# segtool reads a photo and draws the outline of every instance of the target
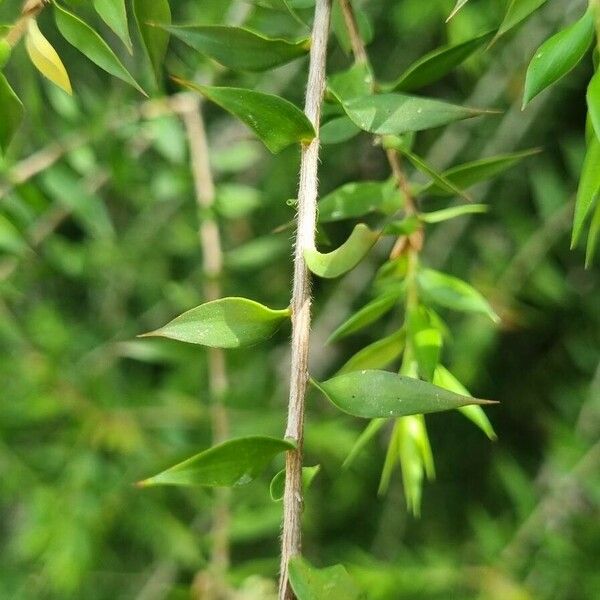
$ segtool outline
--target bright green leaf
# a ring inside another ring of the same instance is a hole
[[[234,487],[249,483],[262,473],[276,455],[295,448],[294,444],[289,441],[263,436],[249,436],[228,441],[208,449],[154,476],[139,482],[137,486],[144,487],[159,485],[222,487]]]
[[[293,104],[278,96],[241,88],[217,87],[197,85],[180,79],[175,79],[178,83],[201,94],[238,118],[254,131],[272,153],[277,153],[293,143],[308,143],[316,136],[313,126],[303,112]]]
[[[343,374],[348,372],[366,369],[381,369],[386,367],[400,356],[404,348],[404,343],[405,335],[402,330],[391,335],[376,341],[362,349],[349,359],[339,370],[337,374]]]
[[[270,338],[290,315],[290,309],[274,310],[251,300],[235,297],[229,297],[206,303],[187,311],[159,329],[141,336],[160,336],[191,343],[224,348],[234,348],[252,345]]]
[[[20,100],[4,76],[0,72],[0,113],[2,116],[0,119],[0,151],[5,152],[16,131],[20,125],[23,115],[23,106]]]
[[[344,461],[342,465],[343,468],[348,468],[364,448],[374,437],[388,421],[388,419],[381,418],[371,420],[370,422],[357,439],[350,452]]]
[[[285,481],[285,469],[281,469],[273,478],[270,484],[270,496],[273,501],[281,501],[284,495]],[[303,491],[307,490],[320,470],[320,465],[309,467],[302,467],[302,473]]]
[[[28,251],[29,247],[21,234],[11,221],[7,219],[4,215],[0,213],[0,251],[17,255],[21,255]]]
[[[494,39],[494,41],[506,33],[520,23],[547,2],[547,0],[511,0],[506,12],[504,18]]]
[[[170,25],[171,21],[171,12],[168,0],[133,0],[133,8],[136,21],[157,82],[161,82],[161,75],[163,68],[163,64],[169,41],[169,35],[167,31],[155,26],[155,24],[160,24],[164,26]]]
[[[420,218],[415,215],[412,215],[400,220],[396,220],[389,223],[385,226],[384,231],[385,235],[395,235],[393,236],[410,235],[419,229],[421,225]]]
[[[417,307],[409,313],[407,321],[407,333],[409,340],[410,347],[413,351],[418,364],[420,375],[426,380],[431,381],[436,367],[438,364],[442,346],[442,332],[432,324],[427,312],[423,307]]]
[[[7,42],[4,38],[0,38],[0,69],[4,68],[10,58],[12,51],[12,47],[9,42]]]
[[[595,254],[600,238],[600,201],[596,205],[594,213],[591,222],[587,243],[585,264],[586,268],[590,268],[593,263]]]
[[[469,0],[457,0],[455,5],[453,9],[447,19],[446,22],[450,21],[460,10],[463,6],[464,7]]]
[[[129,31],[126,7],[125,0],[94,0],[94,7],[96,11],[103,20],[121,40],[130,52],[132,51],[132,44]]]
[[[598,199],[600,192],[600,140],[596,135],[592,135],[587,150],[583,166],[577,193],[573,228],[571,246],[574,247],[578,241],[588,216],[593,209]]]
[[[426,213],[420,213],[419,218],[423,221],[430,224],[438,223],[469,214],[480,214],[488,211],[488,206],[484,204],[468,204],[466,205],[460,205]]]
[[[588,113],[596,135],[596,137],[600,139],[600,70],[597,70],[589,83],[586,96],[587,99]]]

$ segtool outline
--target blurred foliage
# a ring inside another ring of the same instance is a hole
[[[0,167],[0,378],[3,383],[0,428],[0,597],[97,600],[187,597],[191,582],[200,591],[209,554],[212,493],[204,490],[136,489],[131,484],[211,445],[205,349],[136,337],[203,301],[196,213],[185,132],[178,118],[90,66],[46,26],[47,14],[39,22],[67,64],[76,96],[71,98],[27,69],[24,48],[16,48],[6,71],[26,106],[28,118]],[[599,268],[583,270],[583,251],[568,251],[574,196],[584,151],[585,87],[592,71],[589,61],[521,113],[521,95],[528,58],[546,37],[581,13],[583,2],[553,0],[527,22],[427,91],[431,95],[504,110],[498,117],[450,125],[439,138],[425,132],[417,150],[437,167],[539,145],[544,151],[473,194],[491,207],[488,213],[454,220],[439,226],[425,247],[426,263],[472,282],[490,298],[503,323],[491,328],[482,317],[446,315],[453,333],[444,353],[451,370],[476,396],[500,400],[502,405],[489,413],[500,440],[493,444],[456,414],[427,417],[438,479],[425,488],[421,519],[407,515],[397,473],[386,496],[376,496],[386,444],[372,442],[347,471],[340,468],[364,424],[335,412],[316,392],[309,398],[306,463],[323,465],[306,496],[305,552],[316,565],[343,562],[372,598],[592,600],[600,595],[600,301]],[[291,230],[275,231],[294,217],[298,150],[291,147],[275,158],[219,108],[204,107],[218,188],[218,207],[226,248],[225,291],[279,307],[288,304],[291,273]],[[379,78],[391,81],[419,56],[446,41],[460,41],[499,25],[504,0],[471,0],[447,26],[444,22],[453,0],[366,0],[357,3],[373,39],[368,50]],[[288,331],[282,329],[270,343],[226,354],[233,384],[227,398],[234,435],[282,435],[285,417]],[[242,598],[270,598],[277,572],[280,504],[270,501],[268,475],[233,492],[231,579]],[[336,370],[362,346],[390,333],[385,321],[327,348],[323,342],[352,309],[364,305],[374,269],[366,263],[340,282],[316,281],[312,371],[316,376]],[[322,195],[349,181],[387,177],[382,151],[363,133],[348,143],[324,146],[320,178]],[[234,11],[251,9],[247,24],[271,34],[304,35],[303,27],[284,13],[217,0],[173,2],[174,22],[222,23]],[[264,75],[217,72],[217,82],[276,92],[301,105],[305,62],[299,61]],[[166,71],[202,80],[214,71],[214,65],[172,42]],[[330,51],[331,71],[351,64],[341,39]],[[121,58],[141,82],[151,82],[151,71],[122,51]],[[0,5],[0,22],[11,22],[21,3],[7,0]],[[335,242],[348,236],[346,225],[333,224],[326,233]],[[119,40],[97,24],[116,49]],[[71,0],[68,4],[81,10],[85,2]]]

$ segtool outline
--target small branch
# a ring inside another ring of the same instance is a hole
[[[356,64],[368,64],[369,62],[364,43],[360,34],[354,11],[353,10],[349,0],[339,0],[339,3],[349,37]]]
[[[297,226],[295,245],[294,274],[292,301],[292,330],[290,388],[286,437],[296,441],[297,449],[286,453],[286,477],[283,504],[283,517],[279,595],[280,600],[293,600],[294,595],[289,584],[288,571],[290,559],[301,552],[302,474],[302,457],[305,399],[308,376],[308,358],[311,315],[310,275],[304,260],[305,250],[314,248],[317,211],[319,149],[319,129],[321,109],[325,87],[327,46],[331,7],[331,0],[317,0],[314,19],[305,105],[305,113],[318,134],[310,144],[302,146],[299,182]]]

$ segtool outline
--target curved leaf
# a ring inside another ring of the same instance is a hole
[[[600,139],[600,69],[594,75],[589,83],[586,96],[589,116],[595,132],[596,137]]]
[[[254,131],[272,153],[277,153],[293,143],[308,143],[316,136],[313,126],[303,112],[293,104],[283,98],[273,95],[242,88],[218,87],[198,85],[175,77],[178,83],[201,94],[238,118]]]
[[[125,0],[94,0],[94,7],[97,13],[108,26],[121,40],[130,52],[132,52],[132,44],[129,32],[127,14]]]
[[[168,32],[151,24],[159,23],[163,25],[170,25],[171,21],[171,12],[168,0],[133,0],[133,9],[135,17],[146,52],[150,60],[156,81],[160,81],[163,68],[163,63],[166,53],[169,41],[169,36]]]
[[[359,134],[362,130],[356,126],[353,122],[346,114],[332,119],[320,126],[320,140],[322,144],[333,144],[345,142]]]
[[[163,26],[167,31],[199,52],[215,60],[226,67],[234,70],[249,71],[264,71],[287,63],[306,54],[310,47],[310,38],[306,38],[296,41],[268,37],[244,28],[215,25],[190,25],[186,26]]]
[[[0,151],[6,151],[7,148],[22,120],[23,114],[23,107],[22,103],[4,76],[0,72],[0,114],[2,115],[0,119]]]
[[[256,478],[268,465],[277,454],[296,448],[293,443],[286,440],[263,436],[249,436],[228,441],[208,449],[154,476],[139,482],[138,487],[146,487],[160,485],[191,486],[220,487],[233,487],[247,484]]]
[[[320,277],[327,278],[336,278],[354,268],[365,256],[378,239],[380,234],[361,223],[355,226],[350,236],[341,246],[329,253],[321,253],[314,249],[307,249],[304,253],[304,257],[309,270]]]
[[[520,23],[547,2],[547,0],[511,0],[499,29],[493,41],[494,41],[506,33]]]
[[[591,137],[587,150],[583,166],[577,193],[573,228],[571,245],[572,249],[578,241],[588,216],[597,201],[600,194],[600,140],[594,133]]]
[[[345,568],[341,564],[322,569],[317,569],[300,556],[296,556],[289,561],[289,581],[297,600],[365,600],[364,596],[357,587]]]
[[[594,258],[600,238],[600,202],[598,202],[593,215],[587,240],[585,264],[586,268],[590,268],[593,264]]]
[[[349,359],[339,370],[338,374],[365,369],[381,369],[386,367],[400,356],[403,352],[405,335],[404,331],[399,331],[391,335],[376,341],[362,349]]]
[[[285,481],[285,469],[281,469],[272,479],[270,485],[270,495],[272,500],[277,502],[282,500],[284,495]],[[303,491],[307,490],[320,470],[320,465],[316,465],[311,467],[302,467],[302,473]]]
[[[290,309],[274,310],[256,302],[243,298],[231,297],[217,300],[203,304],[184,313],[157,330],[144,334],[140,337],[160,336],[191,343],[224,348],[234,348],[252,345],[271,337],[290,315]]]

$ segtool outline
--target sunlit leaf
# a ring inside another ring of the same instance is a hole
[[[445,411],[472,404],[489,404],[489,401],[476,399],[449,391],[424,381],[390,372],[378,370],[361,370],[336,376],[324,382],[313,382],[326,396],[331,402],[344,412],[361,418],[377,418],[396,417]]]
[[[20,125],[23,115],[23,106],[20,100],[4,76],[0,72],[0,150],[5,152],[16,131]]]
[[[276,455],[296,447],[289,441],[263,436],[249,436],[228,441],[208,449],[154,476],[139,482],[140,487],[163,485],[219,487],[231,487],[243,485],[249,483],[262,473]]]
[[[272,153],[277,153],[293,143],[306,143],[311,141],[315,136],[314,128],[303,112],[293,104],[278,96],[241,88],[217,87],[199,85],[176,78],[178,83],[201,94],[238,118],[254,131]]]
[[[386,367],[401,355],[404,347],[404,342],[405,334],[402,330],[391,335],[376,341],[362,349],[358,352],[343,365],[337,373],[340,374],[365,369],[381,369]]]
[[[69,77],[65,68],[60,58],[53,47],[43,35],[39,29],[36,20],[32,18],[29,20],[25,44],[27,52],[34,66],[49,80],[69,94],[72,94],[72,89]]]
[[[463,6],[464,7],[469,0],[457,0],[455,5],[453,9],[447,19],[446,22],[450,21],[460,10]]]
[[[571,246],[574,247],[578,241],[588,216],[593,209],[597,201],[600,194],[600,140],[596,135],[592,135],[587,150],[583,166],[577,193],[572,237]]]
[[[132,45],[129,30],[125,0],[94,0],[94,7],[96,11],[103,20],[121,40],[130,52],[132,51]]]
[[[494,39],[495,40],[506,33],[520,23],[547,2],[547,0],[510,0],[505,16]]]
[[[217,300],[203,304],[184,313],[162,327],[143,336],[160,336],[191,343],[215,347],[234,348],[252,345],[270,338],[290,315],[289,309],[274,310],[258,303],[244,298],[231,297]]]
[[[420,213],[419,218],[423,221],[430,224],[438,223],[462,216],[472,214],[479,214],[487,212],[489,207],[484,204],[468,204],[464,205],[460,205],[426,213]]]
[[[327,278],[335,278],[351,270],[363,259],[379,237],[380,233],[372,230],[364,224],[357,224],[353,230],[350,236],[341,246],[329,253],[321,253],[314,249],[307,249],[304,253],[304,257],[309,270],[320,277]]]
[[[281,501],[284,495],[285,481],[285,469],[281,469],[273,478],[270,484],[270,496],[273,501]],[[310,486],[312,482],[320,470],[320,465],[308,467],[302,467],[302,473],[303,491],[306,491]]]
[[[160,82],[163,68],[163,64],[167,49],[169,40],[169,35],[167,31],[158,27],[153,24],[170,25],[171,21],[171,12],[168,0],[133,0],[133,10],[138,27],[157,82]]]
[[[438,364],[442,346],[442,333],[431,322],[427,312],[423,307],[417,307],[409,313],[407,321],[407,334],[419,368],[419,372],[424,379],[431,381],[436,367]]]
[[[600,138],[600,70],[597,70],[589,83],[586,96],[587,99],[588,113],[596,135],[596,138]]]
[[[597,248],[600,241],[600,201],[596,205],[592,219],[588,236],[586,250],[586,258],[585,262],[586,268],[590,268],[592,266]]]
[[[290,41],[280,38],[273,38],[239,27],[230,27],[218,25],[191,25],[187,26],[165,26],[167,31],[199,52],[234,70],[249,71],[264,71],[284,64],[305,55],[308,51],[310,46],[310,39],[306,38],[296,41]]]
[[[581,60],[591,45],[594,35],[594,22],[592,11],[588,10],[580,20],[554,35],[544,42],[535,53],[530,63],[527,71],[523,102],[523,108],[539,93],[557,81],[574,68]]]

